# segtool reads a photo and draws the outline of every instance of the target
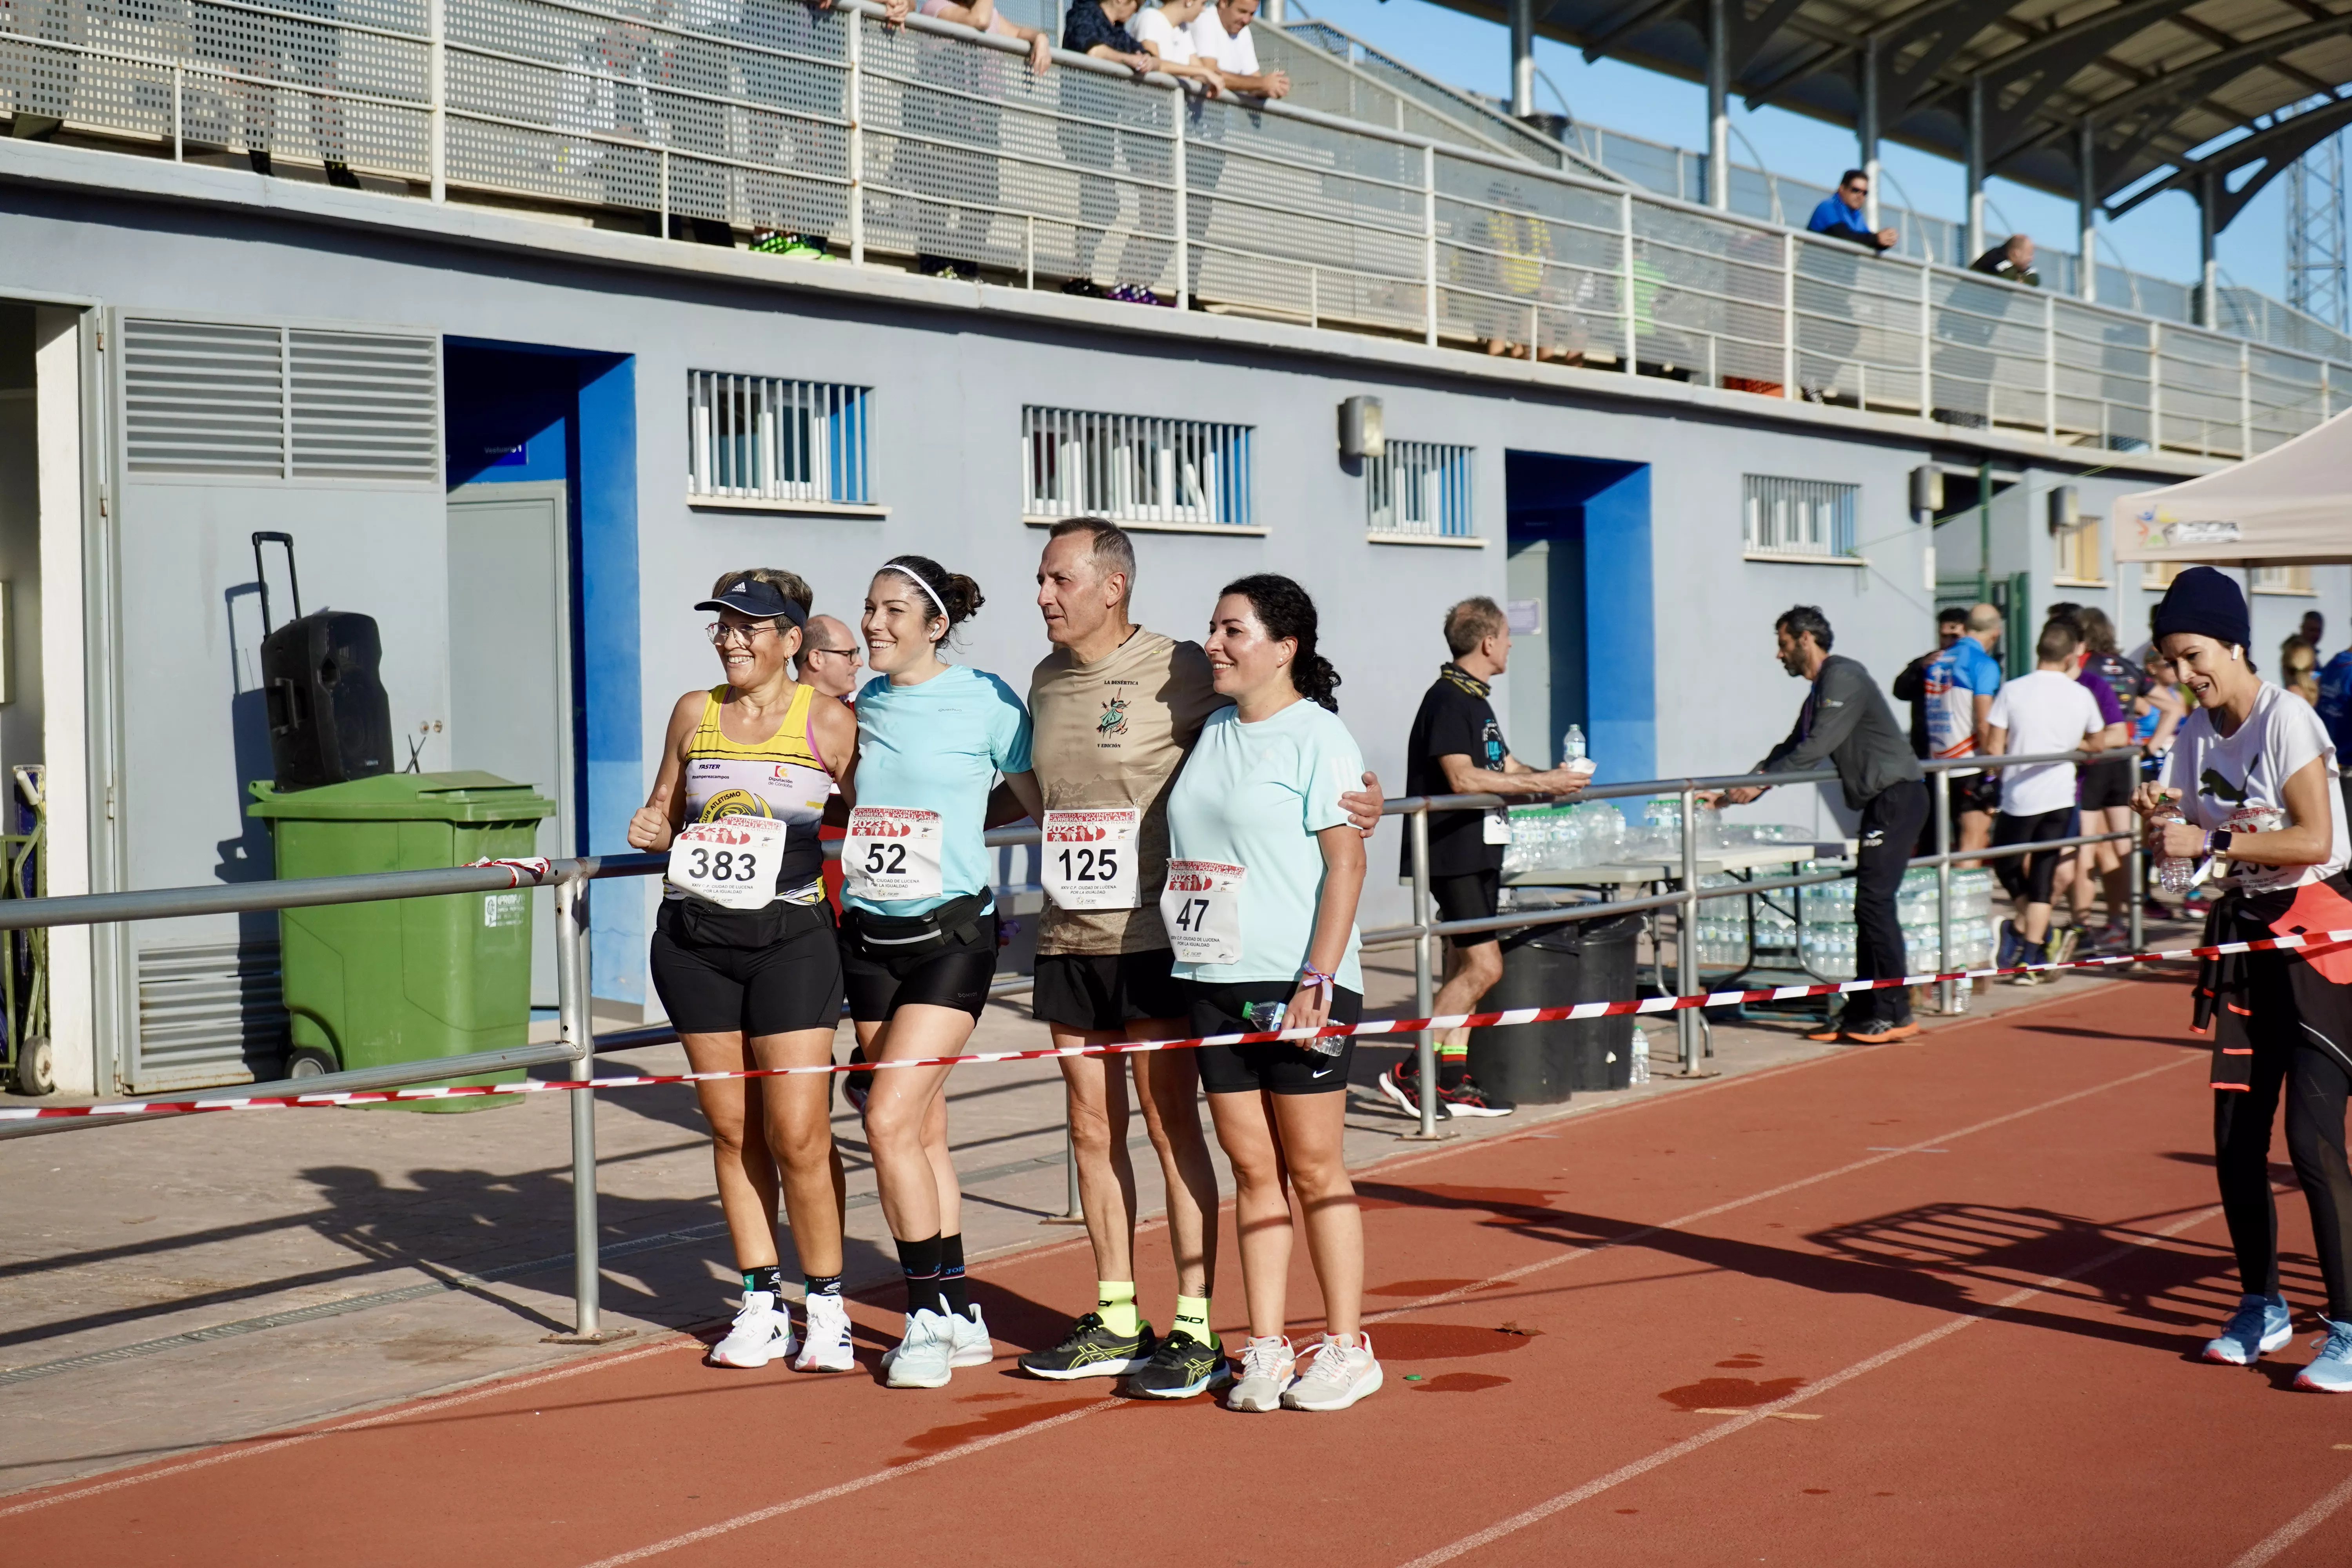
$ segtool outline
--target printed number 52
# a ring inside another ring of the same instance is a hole
[[[864,869],[868,876],[903,875],[906,850],[903,844],[886,845],[869,842]]]

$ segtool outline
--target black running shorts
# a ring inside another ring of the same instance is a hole
[[[652,981],[670,1021],[681,1034],[740,1034],[752,1037],[837,1027],[843,999],[843,969],[831,909],[824,901],[782,907],[781,937],[761,946],[736,946],[698,942],[681,933],[682,900],[666,900],[657,914],[649,961]]]
[[[1491,869],[1468,874],[1432,878],[1432,894],[1440,919],[1446,921],[1490,918],[1499,912],[1500,871]],[[1499,931],[1454,933],[1447,940],[1453,947],[1466,948],[1498,942]]]
[[[1996,773],[1982,770],[1970,774],[1955,776],[1950,783],[1950,809],[1955,818],[1968,812],[1997,813],[2000,808],[2000,776]]]
[[[2129,806],[2138,774],[2137,759],[2126,757],[2083,765],[2078,772],[2080,806],[2087,811]]]
[[[2054,877],[2063,851],[2045,851],[2000,858],[1990,862],[2001,885],[2012,899],[2030,903],[2052,902]],[[2048,842],[2075,836],[2076,807],[2064,807],[2023,816],[2004,813],[1996,816],[1990,843],[1996,847]]]
[[[1181,984],[1172,977],[1173,952],[1164,949],[1117,954],[1043,954],[1036,959],[1032,1005],[1035,1019],[1079,1032],[1118,1032],[1139,1019],[1185,1019],[1190,1005]]]
[[[1348,1086],[1356,1041],[1352,1036],[1339,1038],[1340,1054],[1328,1057],[1298,1044],[1284,1042],[1203,1047],[1197,1049],[1202,1087],[1208,1093],[1270,1092],[1279,1094],[1307,1094],[1342,1091]],[[1251,1031],[1261,1026],[1245,1021],[1243,1010],[1249,1004],[1273,1002],[1286,1005],[1297,990],[1295,983],[1277,982],[1218,984],[1186,982],[1192,1031],[1203,1036]],[[1330,1022],[1352,1026],[1360,1020],[1362,997],[1356,991],[1336,988],[1329,1014]]]
[[[887,1022],[903,1005],[927,1005],[961,1009],[977,1019],[986,1005],[995,971],[999,935],[997,915],[993,911],[976,917],[960,938],[953,936],[917,955],[864,949],[854,935],[854,924],[843,931],[839,948],[851,1014],[858,1023]]]

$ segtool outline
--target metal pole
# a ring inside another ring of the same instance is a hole
[[[1170,95],[1174,121],[1174,138],[1171,150],[1174,193],[1174,240],[1176,307],[1181,312],[1190,309],[1189,271],[1190,268],[1188,174],[1184,130],[1189,110],[1189,97],[1180,85]]]
[[[1634,237],[1632,194],[1628,192],[1621,199],[1621,226],[1622,306],[1623,328],[1622,369],[1628,374],[1638,374],[1638,319],[1634,269]]]
[[[579,1090],[570,1093],[575,1260],[575,1323],[571,1334],[550,1337],[570,1342],[596,1342],[605,1338],[600,1321],[600,1234],[598,1216],[593,1091]],[[593,1075],[593,1038],[584,882],[567,876],[554,889],[555,939],[561,1037],[586,1075]]]
[[[863,204],[862,42],[864,25],[862,14],[855,10],[846,12],[846,66],[845,94],[847,121],[847,213],[850,260],[859,266],[865,262],[865,230]],[[1026,264],[1030,271],[1030,287],[1034,289],[1034,258]],[[1034,218],[1029,244],[1034,247]]]
[[[2205,171],[2198,183],[2200,268],[2195,324],[2210,331],[2218,327],[2218,262],[2216,250],[2217,212],[2220,196],[2219,184],[2210,169]]]
[[[1706,205],[1720,211],[1729,210],[1729,129],[1727,102],[1731,61],[1729,0],[1707,0],[1706,78],[1707,130]]]
[[[1423,158],[1423,191],[1424,338],[1426,345],[1435,347],[1438,339],[1436,207],[1434,144],[1424,146]]]
[[[446,203],[446,0],[430,0],[428,10],[429,197],[434,204]]]
[[[1879,143],[1881,109],[1877,47],[1875,38],[1865,38],[1860,56],[1860,111],[1857,127],[1859,161],[1869,184],[1865,205],[1865,223],[1874,233],[1880,228]]]
[[[2144,950],[2144,913],[2146,877],[2145,843],[2141,835],[2136,830],[2129,843],[2127,865],[2129,913],[2127,919],[2128,939],[2132,952],[2138,952]]]
[[[2078,179],[2077,206],[2080,249],[2078,263],[2077,295],[2086,301],[2095,302],[2098,297],[2095,250],[2096,237],[2095,222],[2097,205],[2095,125],[2087,117],[2079,125],[2077,148]]]
[[[659,216],[658,237],[666,239],[670,237],[670,154],[666,146],[659,152]]]
[[[1535,112],[1533,95],[1535,66],[1534,50],[1535,11],[1533,0],[1509,0],[1508,16],[1511,76],[1510,113],[1515,117],[1528,117]]]
[[[1687,784],[1680,790],[1682,849],[1681,861],[1682,898],[1677,915],[1677,993],[1685,996],[1695,993],[1699,984],[1694,933],[1698,902],[1697,838],[1696,828],[1696,789]],[[1682,1077],[1701,1077],[1703,1070],[1698,1016],[1694,1009],[1676,1010]]]
[[[1958,260],[1961,266],[1970,265],[1987,247],[1985,223],[1984,95],[1981,77],[1971,77],[1967,90],[1965,121],[1966,146],[1965,151],[1966,255]]]
[[[1958,967],[1954,954],[1952,912],[1952,866],[1947,858],[1937,865],[1939,970],[1949,971]],[[1936,852],[1941,858],[1951,850],[1950,773],[1939,768],[1932,773],[1932,793]],[[1938,1011],[1948,1016],[1965,1011],[1965,994],[1953,981],[1939,982]]]
[[[1413,871],[1413,919],[1421,930],[1414,945],[1416,1016],[1430,1016],[1434,1007],[1433,939],[1426,928],[1433,922],[1428,835],[1429,809],[1424,802],[1408,816],[1407,824]],[[1437,1125],[1437,1072],[1434,1032],[1424,1029],[1418,1034],[1417,1049],[1420,1121],[1416,1131],[1408,1137],[1431,1140],[1441,1136]]]

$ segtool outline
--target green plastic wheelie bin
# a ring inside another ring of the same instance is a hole
[[[283,996],[291,1021],[288,1076],[299,1077],[522,1046],[530,1025],[531,892],[526,889],[291,909],[279,911]],[[481,772],[384,774],[289,793],[256,782],[249,813],[271,824],[277,876],[282,879],[455,867],[483,858],[532,856],[540,821],[557,809],[531,788]],[[408,1104],[436,1110],[479,1110],[514,1097],[467,1097]]]

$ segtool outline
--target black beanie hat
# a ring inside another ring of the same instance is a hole
[[[2154,615],[2153,635],[2158,641],[2173,633],[2200,634],[2227,644],[2243,647],[2251,643],[2250,617],[2245,597],[2237,584],[2220,571],[2205,566],[2194,566],[2182,571],[2168,586]]]

